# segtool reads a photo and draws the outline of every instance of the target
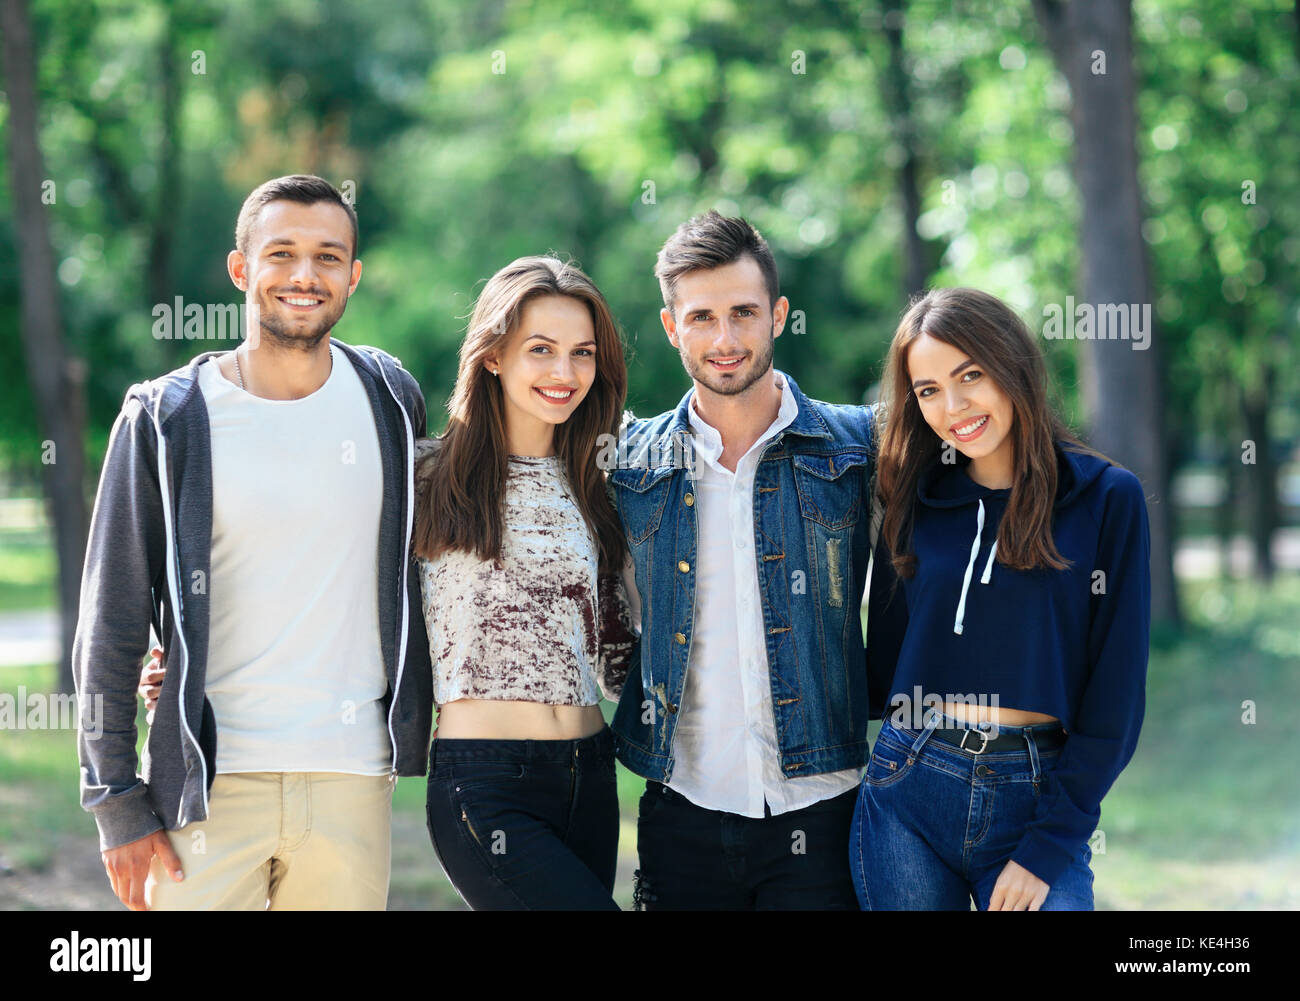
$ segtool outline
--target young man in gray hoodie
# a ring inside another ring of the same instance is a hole
[[[240,214],[227,268],[253,318],[236,350],[207,352],[161,378],[131,386],[112,430],[91,524],[73,657],[78,697],[85,706],[102,696],[104,726],[98,738],[79,734],[82,805],[96,817],[105,867],[116,894],[130,909],[383,909],[389,882],[391,797],[396,776],[425,774],[432,713],[432,676],[417,575],[410,572],[414,439],[425,435],[425,405],[419,386],[394,357],[371,347],[352,347],[329,336],[361,276],[355,211],[327,181],[297,174],[269,181],[249,195]],[[165,650],[165,677],[140,760],[136,752],[137,685],[152,626]]]

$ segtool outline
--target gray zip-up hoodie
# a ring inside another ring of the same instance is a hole
[[[101,730],[96,740],[79,731],[82,806],[96,817],[102,851],[128,843],[162,828],[175,830],[206,818],[216,759],[217,725],[205,692],[209,622],[208,589],[212,518],[211,446],[208,414],[198,379],[198,367],[224,352],[202,353],[184,367],[129,388],[111,434],[91,521],[72,662],[80,706],[90,706],[102,695]],[[378,590],[381,645],[389,686],[385,701],[395,774],[420,775],[426,772],[432,715],[432,672],[418,577],[410,564],[414,509],[413,442],[426,434],[426,409],[420,387],[395,358],[373,347],[354,347],[332,339],[354,366],[371,402],[384,476],[378,555]],[[137,769],[137,687],[152,628],[161,639],[166,677]]]

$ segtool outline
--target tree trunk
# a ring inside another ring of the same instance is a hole
[[[906,17],[904,0],[890,0],[885,6],[883,25],[889,48],[889,60],[885,78],[885,97],[896,141],[902,149],[902,162],[899,169],[898,181],[902,212],[903,244],[903,301],[908,301],[915,294],[924,290],[929,276],[926,248],[917,230],[921,201],[917,176],[919,159],[915,120],[913,115],[903,41],[903,34]]]
[[[1224,492],[1217,507],[1215,519],[1220,565],[1220,578],[1226,581],[1232,578],[1231,554],[1236,531],[1236,512],[1242,461],[1241,451],[1236,447],[1236,441],[1226,441],[1221,470],[1224,478]]]
[[[54,529],[58,563],[61,641],[58,685],[62,692],[72,692],[71,650],[75,632],[87,530],[87,506],[83,487],[84,465],[84,363],[67,355],[63,341],[60,294],[45,208],[43,183],[48,180],[38,142],[35,54],[26,0],[0,0],[0,19],[9,110],[10,167],[16,229],[21,296],[21,331],[28,374],[42,435],[43,482]]]
[[[1032,0],[1057,66],[1070,84],[1075,151],[1075,176],[1082,200],[1080,224],[1082,303],[1146,306],[1153,313],[1147,254],[1140,229],[1143,215],[1137,172],[1135,86],[1132,45],[1131,0]],[[1082,341],[1083,396],[1089,417],[1092,444],[1137,474],[1147,490],[1151,540],[1151,607],[1153,623],[1177,626],[1180,620],[1173,566],[1173,513],[1170,506],[1168,455],[1163,414],[1161,343],[1155,330],[1147,329],[1147,349],[1137,350],[1132,339],[1096,339]]]
[[[1247,438],[1255,444],[1255,463],[1245,467],[1250,512],[1249,531],[1254,557],[1253,566],[1255,578],[1265,583],[1272,582],[1276,569],[1272,554],[1272,541],[1279,524],[1278,485],[1278,464],[1270,446],[1268,422],[1269,402],[1275,382],[1275,371],[1271,365],[1263,364],[1260,387],[1242,394],[1242,408]]]

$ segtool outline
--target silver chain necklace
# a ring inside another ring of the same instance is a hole
[[[236,348],[233,356],[236,373],[241,390],[245,390],[244,382],[240,368],[238,357],[238,348]]]

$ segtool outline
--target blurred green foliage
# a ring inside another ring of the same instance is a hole
[[[577,260],[606,292],[630,344],[630,407],[643,415],[673,406],[689,384],[660,328],[654,254],[679,221],[710,206],[749,217],[773,244],[793,310],[802,310],[805,334],[782,337],[775,361],[815,397],[855,402],[878,377],[884,351],[903,308],[899,130],[881,93],[888,56],[881,3],[828,0],[599,0],[595,3],[391,0],[376,9],[344,2],[33,0],[45,160],[58,194],[51,213],[70,342],[88,362],[91,471],[127,385],[175,366],[212,343],[154,340],[150,312],[161,286],[193,303],[236,301],[224,264],[242,197],[265,178],[301,170],[355,185],[365,274],[336,335],[393,350],[423,383],[435,429],[455,376],[457,348],[476,290],[514,256],[548,251]],[[1300,257],[1300,142],[1296,33],[1289,1],[1269,0],[1207,5],[1186,0],[1135,0],[1140,156],[1160,334],[1164,341],[1175,459],[1223,454],[1242,438],[1233,393],[1258,381],[1262,359],[1279,372],[1269,404],[1275,448],[1290,448],[1300,430],[1296,265]],[[916,0],[905,5],[904,42],[931,283],[976,285],[1009,299],[1037,329],[1045,305],[1079,293],[1069,91],[1047,53],[1028,0]],[[29,475],[40,467],[33,408],[22,374],[15,268],[0,268],[0,465]],[[1067,418],[1080,423],[1073,341],[1044,341]],[[15,255],[11,191],[0,200],[0,257]],[[149,250],[162,235],[172,241],[163,263]]]

